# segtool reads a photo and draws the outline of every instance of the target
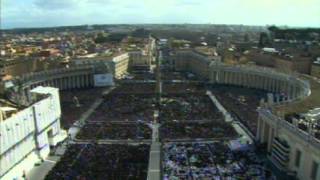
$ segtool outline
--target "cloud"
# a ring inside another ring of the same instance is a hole
[[[112,0],[88,0],[85,2],[93,4],[100,4],[111,3],[114,1]]]
[[[200,5],[206,3],[206,1],[196,0],[179,0],[175,3],[178,5],[187,6],[192,5],[192,6],[196,5]]]
[[[250,0],[151,0],[2,0],[2,15],[3,25],[5,28],[20,27],[35,27],[86,24],[131,23],[207,23],[230,24],[264,25],[269,24],[299,26],[309,26],[320,27],[320,20],[319,22],[320,13],[319,9],[320,5],[320,0],[260,0],[258,1]]]
[[[75,8],[79,2],[78,0],[35,0],[34,4],[39,8],[42,9],[49,10],[66,9],[71,8]]]

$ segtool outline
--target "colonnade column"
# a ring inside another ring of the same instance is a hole
[[[263,121],[260,116],[259,114],[258,121],[257,129],[256,136],[256,141],[260,142],[261,137],[262,125],[263,122],[261,121]]]
[[[262,143],[264,142],[265,126],[265,124],[264,120],[261,120],[261,126],[260,137],[259,142]]]
[[[268,143],[267,151],[270,152],[272,147],[274,135],[274,128],[270,127],[269,128],[269,132],[267,141]]]

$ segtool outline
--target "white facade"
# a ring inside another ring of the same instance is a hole
[[[269,157],[275,166],[276,165],[282,171],[290,174],[294,174],[298,179],[305,180],[320,180],[320,141],[311,135],[311,128],[306,132],[298,128],[298,124],[296,122],[292,124],[281,118],[274,115],[268,110],[264,108],[261,108],[257,111],[259,112],[258,127],[257,131],[256,140],[260,143],[265,143],[267,147],[267,151],[271,154]],[[299,153],[301,155],[296,155]]]
[[[67,137],[67,133],[64,130],[60,129],[60,120],[61,114],[59,92],[57,88],[39,86],[31,91],[32,97],[37,98],[41,95],[43,98],[23,110],[20,111],[5,120],[0,122],[0,179],[9,180],[16,178],[17,179],[21,179],[22,175],[34,167],[34,164],[47,157],[50,151],[50,146],[54,146],[59,142],[63,140]]]

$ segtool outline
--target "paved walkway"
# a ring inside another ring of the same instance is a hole
[[[98,144],[150,144],[152,143],[151,140],[147,139],[139,140],[113,140],[108,139],[104,140],[95,140],[94,142]],[[71,143],[74,144],[92,144],[93,141],[91,140],[75,140]]]
[[[29,180],[43,180],[47,174],[55,165],[58,160],[59,162],[60,157],[58,156],[50,156],[42,163],[38,166],[35,166],[29,173],[28,171],[27,178]]]
[[[147,179],[150,180],[160,180],[161,178],[161,142],[159,142],[159,128],[160,126],[158,116],[159,118],[159,110],[158,110],[154,112],[154,121],[152,125],[152,142],[150,150],[149,161],[148,174]],[[159,53],[159,57],[156,57],[156,75],[157,85],[156,85],[158,89],[156,90],[157,94],[157,99],[159,107],[161,103],[162,85],[161,76],[160,65],[161,67],[162,53],[160,49]]]
[[[147,180],[160,180],[161,178],[161,168],[160,164],[161,158],[161,143],[159,142],[154,142],[153,144],[152,142],[149,158],[148,176]]]
[[[153,124],[152,125],[152,142],[149,157],[148,177],[147,179],[150,180],[160,180],[161,178],[161,167],[160,163],[161,159],[161,144],[159,141],[159,129],[160,125],[159,123],[155,123]]]
[[[159,142],[159,130],[160,124],[158,123],[154,123],[156,124],[152,124],[152,142]]]
[[[230,122],[234,120],[232,118],[231,116],[227,110],[223,107],[217,99],[212,93],[211,91],[207,91],[206,93],[210,98],[215,105],[222,114],[224,115],[225,119],[226,122]]]
[[[238,134],[239,134],[242,136],[238,139],[242,142],[249,142],[250,144],[253,143],[253,139],[251,137],[243,127],[239,121],[234,121],[233,117],[230,114],[221,104],[217,99],[212,93],[211,91],[207,91],[207,93],[206,93],[210,98],[214,104],[215,104],[219,111],[223,114],[225,118],[224,118],[226,122],[231,122],[232,124],[232,125]]]
[[[77,134],[80,130],[85,124],[87,122],[85,122],[89,117],[95,110],[103,101],[103,100],[104,99],[100,98],[96,100],[92,105],[86,112],[82,114],[78,121],[74,123],[74,125],[70,127],[70,129],[68,131],[68,135],[69,135],[71,139],[75,139],[75,138]]]

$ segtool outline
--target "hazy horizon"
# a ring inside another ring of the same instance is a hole
[[[306,27],[315,28],[320,27],[320,0],[284,0],[280,1],[272,0],[260,0],[259,2],[251,0],[227,0],[223,1],[211,0],[181,0],[161,0],[163,1],[149,0],[134,1],[126,0],[54,0],[49,1],[45,0],[3,0],[1,5],[1,20],[3,29],[22,28],[35,28],[48,27],[71,26],[84,25],[125,24],[219,24],[232,25],[263,26],[270,25],[296,27]]]
[[[142,25],[140,26],[147,25],[213,25],[220,26],[218,25],[233,26],[242,26],[261,27],[268,27],[273,26],[274,24],[259,25],[255,25],[237,24],[216,24],[208,23],[204,24],[196,23],[164,23],[160,24],[156,23],[103,23],[99,24],[70,24],[64,25],[44,26],[40,26],[20,27],[6,27],[1,29],[5,30],[24,29],[29,29],[53,28],[65,27],[84,26],[92,26],[115,25],[133,25],[131,26],[138,25],[136,26]],[[298,26],[278,25],[274,25],[277,27],[280,28],[284,27],[291,28],[303,29],[306,28],[320,28],[320,27],[306,26]]]

